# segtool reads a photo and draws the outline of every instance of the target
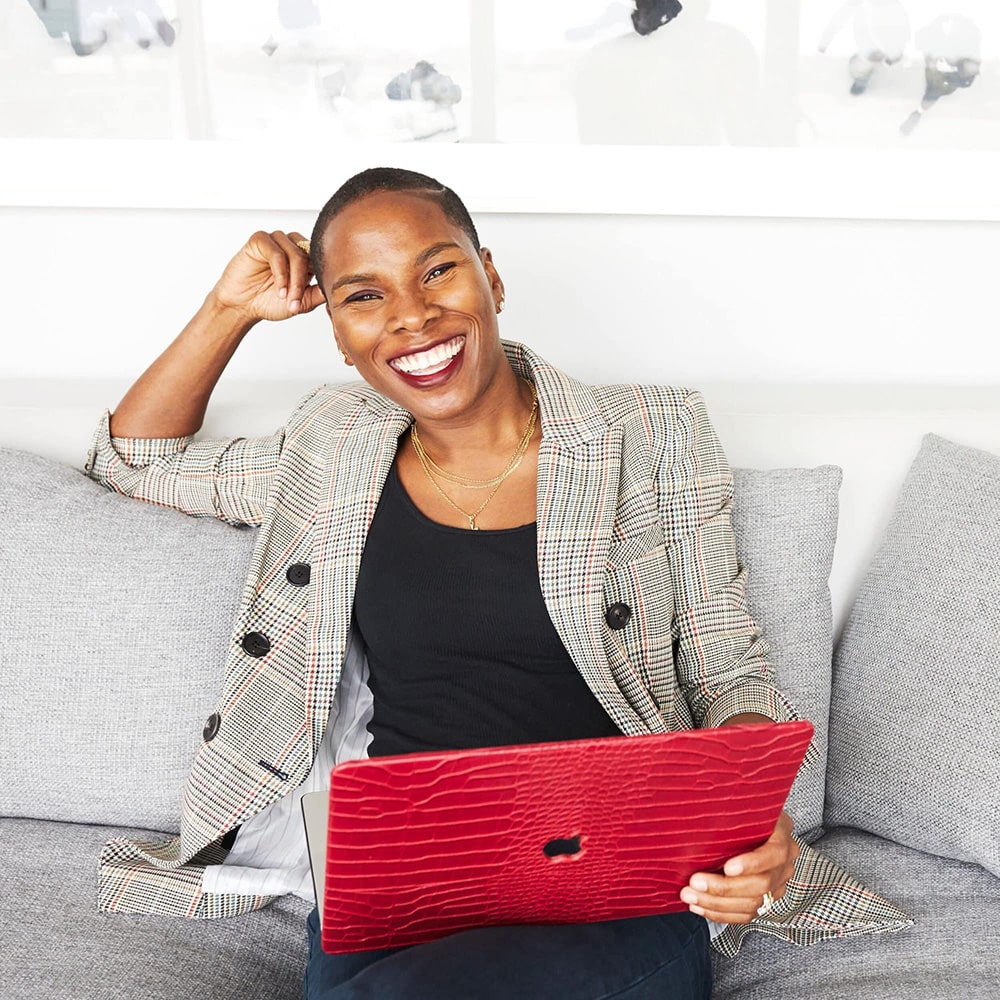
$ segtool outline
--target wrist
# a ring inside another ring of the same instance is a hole
[[[206,297],[199,312],[213,331],[226,337],[241,340],[258,321],[260,317],[253,317],[240,307],[226,302],[219,297],[218,292],[214,288]]]

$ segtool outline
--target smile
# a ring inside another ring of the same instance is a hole
[[[443,343],[434,346],[429,349],[401,356],[390,360],[389,365],[402,374],[417,376],[429,376],[444,370],[458,353],[463,349],[466,339],[464,335],[459,335]]]

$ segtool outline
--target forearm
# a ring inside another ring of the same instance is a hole
[[[179,335],[128,391],[111,418],[111,434],[117,437],[146,438],[178,438],[193,434],[201,428],[211,393],[242,340],[255,323],[244,314],[220,304],[211,292],[201,307]]]

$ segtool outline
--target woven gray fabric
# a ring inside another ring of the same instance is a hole
[[[777,683],[803,717],[813,722],[819,761],[797,777],[786,808],[795,822],[796,833],[809,842],[822,832],[831,676],[832,630],[831,596],[828,585],[837,534],[842,469],[832,464],[809,469],[758,470],[734,468],[733,523],[738,559],[747,569],[748,606],[772,648],[768,660],[775,666]]]
[[[4,763],[0,794],[0,815],[135,826],[171,833],[177,830],[184,784],[204,726],[221,689],[226,652],[255,532],[135,502],[112,494],[70,467],[24,452],[0,449],[0,566],[0,617],[4,632],[0,660],[5,692],[0,708],[0,753]]]
[[[197,921],[183,918],[100,914],[96,908],[96,877],[91,861],[104,841],[118,834],[145,836],[141,831],[3,818],[0,822],[0,925],[3,929],[3,946],[0,950],[0,995],[5,1000],[138,1000],[184,1000],[201,997],[217,1000],[292,1000],[301,996],[306,956],[305,918],[312,905],[290,895],[268,907],[233,919]]]
[[[914,916],[915,926],[895,934],[883,934],[824,942],[806,951],[762,935],[750,935],[735,959],[712,955],[715,979],[714,1000],[841,1000],[849,996],[873,1000],[996,1000],[1000,973],[1000,880],[977,865],[947,860],[901,846],[857,830],[839,829],[831,831],[815,845]]]
[[[940,856],[975,862],[1000,876],[1000,670],[1000,518],[1000,457],[927,433],[905,479],[880,546],[863,581],[835,653],[826,819],[830,824],[856,827]]]

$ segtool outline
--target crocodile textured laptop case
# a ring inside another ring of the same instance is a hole
[[[340,953],[419,943],[471,927],[500,924],[589,922],[686,910],[678,894],[695,871],[718,871],[730,857],[763,843],[773,831],[814,729],[808,721],[738,726],[673,733],[383,757],[341,764],[332,770],[322,918],[323,950]]]

